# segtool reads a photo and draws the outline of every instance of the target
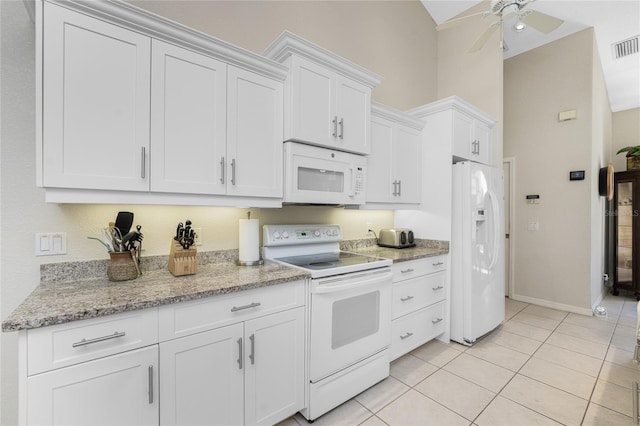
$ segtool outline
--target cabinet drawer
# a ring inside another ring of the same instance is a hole
[[[444,316],[445,310],[445,300],[436,304],[392,321],[391,360],[395,359],[407,353],[437,336],[445,331],[445,326],[447,322]]]
[[[439,301],[444,300],[446,296],[445,281],[445,271],[436,273],[420,276],[402,281],[393,285],[393,300],[392,307],[393,318],[397,318],[411,312]]]
[[[158,315],[157,308],[130,312],[35,329],[27,330],[28,360],[28,375],[31,375],[130,350],[158,343]]]
[[[440,271],[446,269],[446,259],[445,255],[441,255],[432,257],[397,263],[392,266],[394,277],[394,282],[396,282],[422,275]]]
[[[159,316],[160,341],[165,341],[180,337],[185,336],[279,311],[305,305],[305,281],[301,280],[292,282],[203,299],[160,307]]]

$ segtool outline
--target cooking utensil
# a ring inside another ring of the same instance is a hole
[[[115,227],[119,229],[121,236],[126,235],[130,230],[133,223],[134,217],[134,213],[130,212],[120,211],[122,212],[118,212],[115,223]]]

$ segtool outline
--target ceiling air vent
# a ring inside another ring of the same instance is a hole
[[[612,45],[613,49],[613,55],[615,59],[617,59],[634,54],[639,52],[639,40],[640,36],[636,36],[626,40],[616,43]]]

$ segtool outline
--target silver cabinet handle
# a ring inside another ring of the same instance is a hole
[[[239,351],[239,357],[237,361],[239,366],[239,370],[243,368],[243,349],[242,338],[239,338],[237,342],[238,343]]]
[[[404,302],[414,299],[414,296],[405,296],[407,297],[402,297],[399,299],[403,302]]]
[[[478,139],[476,142],[476,154],[479,155],[480,155],[480,142]]]
[[[259,302],[254,302],[249,304],[241,306],[238,307],[234,306],[231,308],[231,312],[236,312],[241,310],[248,309],[260,306],[262,304]]]
[[[220,183],[223,184],[225,183],[225,157],[221,157],[220,163],[221,171]]]
[[[440,262],[432,263],[432,264],[434,267],[443,265],[445,263],[441,261]]]
[[[333,131],[332,135],[334,138],[337,137],[337,117],[336,115],[332,121],[333,127]]]
[[[236,184],[236,161],[237,160],[233,159],[231,161],[231,184],[234,185]]]
[[[344,120],[342,117],[339,122],[340,130],[339,136],[337,136],[341,139],[343,139],[344,133]]]
[[[396,195],[401,196],[401,180],[398,180],[398,194]]]
[[[414,272],[414,269],[410,268],[409,269],[403,270],[400,272],[404,274],[405,273],[409,273]]]
[[[144,179],[145,179],[146,171],[146,147],[142,146],[144,147],[141,147],[141,178]]]
[[[444,288],[445,287],[438,285],[440,286],[434,287],[432,289],[433,291],[437,291]]]
[[[431,324],[436,324],[444,320],[442,319],[444,318],[437,318],[437,319],[430,321],[433,323]]]
[[[250,361],[251,359],[251,364],[254,365],[255,363],[255,335],[253,334],[252,333],[249,337],[251,347],[251,351],[249,357]]]
[[[397,195],[397,181],[395,180],[392,182],[393,186],[393,190],[392,195],[395,196]]]
[[[87,345],[100,342],[117,338],[124,337],[126,334],[126,332],[117,332],[117,330],[114,334],[95,338],[91,339],[87,339],[89,340],[83,338],[81,341],[73,343],[72,346],[73,348]]]
[[[413,333],[409,332],[408,331],[405,335],[401,335],[400,337],[402,341],[403,340],[412,336],[413,336]]]
[[[153,386],[154,381],[153,380],[153,367],[151,364],[148,368],[148,372],[149,390],[149,404],[153,404],[154,399]]]

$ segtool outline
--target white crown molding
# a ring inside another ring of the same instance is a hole
[[[371,104],[371,111],[372,115],[396,122],[402,124],[420,131],[424,128],[425,122],[418,118],[405,112],[380,104]]]
[[[454,95],[422,106],[411,109],[407,113],[417,117],[422,118],[432,114],[452,109],[455,109],[484,122],[491,126],[495,125],[497,121],[494,117],[483,111],[470,103],[459,97]]]

